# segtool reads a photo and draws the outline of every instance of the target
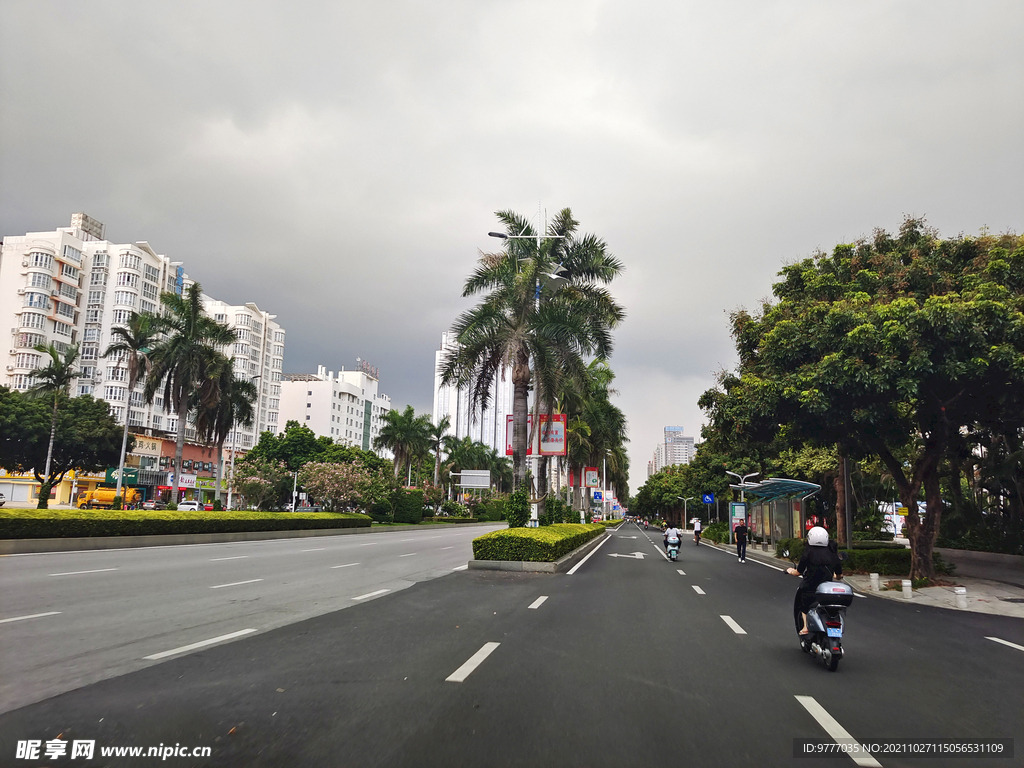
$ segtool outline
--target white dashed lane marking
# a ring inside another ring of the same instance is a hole
[[[704,595],[706,594],[700,587],[696,585],[692,585],[692,587],[696,593],[700,595]]]
[[[462,682],[501,644],[497,642],[487,642],[475,654],[446,679],[447,682]]]
[[[98,569],[73,572],[50,573],[49,576],[63,576],[87,574],[105,572],[116,571],[119,569],[115,567],[115,568]]]
[[[235,586],[259,582],[265,580],[261,578],[259,579],[255,579],[231,583],[213,586],[209,587],[211,589],[218,589]]]
[[[720,618],[737,634],[746,635],[746,631],[741,628],[738,623],[729,616],[725,615],[720,615]]]
[[[548,598],[548,596],[541,596],[530,605],[527,607],[530,609],[536,609],[545,602]]]
[[[0,624],[13,622],[54,615],[58,615],[62,612],[54,611],[48,612],[21,616],[4,619],[0,619]]]

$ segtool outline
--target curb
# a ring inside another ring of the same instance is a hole
[[[521,572],[558,573],[568,570],[586,555],[591,548],[608,538],[609,534],[607,530],[603,534],[596,537],[554,562],[478,560],[469,560],[468,565],[468,570],[488,570]]]
[[[388,527],[384,529],[368,526],[359,528],[317,529],[191,534],[157,534],[153,535],[30,539],[0,539],[0,556],[11,555],[136,548],[162,546],[173,546],[254,541],[344,535],[353,535],[407,531],[415,526]],[[493,524],[488,522],[457,524],[431,524],[423,528],[435,529],[464,528]]]

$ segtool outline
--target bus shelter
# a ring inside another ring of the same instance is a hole
[[[770,478],[761,482],[731,486],[752,498],[752,507],[748,515],[749,524],[752,534],[761,537],[765,550],[782,539],[803,537],[804,501],[821,491],[821,486],[813,483],[784,478]]]

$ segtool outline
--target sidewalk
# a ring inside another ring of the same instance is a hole
[[[866,574],[853,574],[843,577],[858,593],[868,596],[892,600],[916,606],[922,605],[974,612],[1024,618],[1024,587],[1002,581],[955,575],[943,578],[967,589],[967,609],[957,609],[954,587],[931,587],[914,590],[911,599],[904,599],[901,589],[875,592],[870,589],[870,577]],[[793,565],[790,561],[774,557],[774,550],[762,551],[759,545],[749,545],[746,554],[747,561],[753,560],[782,570]],[[721,551],[735,558],[735,546],[724,546],[702,540],[702,544]],[[882,587],[890,580],[902,581],[900,577],[880,575],[879,580]]]

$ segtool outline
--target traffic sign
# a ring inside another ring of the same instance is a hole
[[[702,503],[711,504],[715,503],[715,498],[713,493],[703,493],[702,496]]]

